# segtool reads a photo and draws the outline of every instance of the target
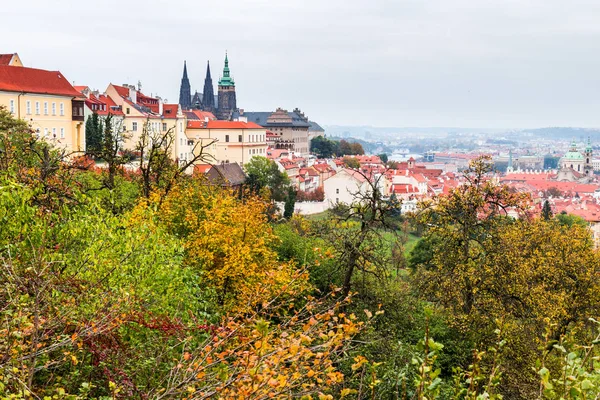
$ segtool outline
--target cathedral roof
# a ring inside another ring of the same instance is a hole
[[[584,157],[580,152],[576,151],[568,151],[563,157],[564,160],[575,160],[573,161],[579,160],[583,160],[584,158]]]

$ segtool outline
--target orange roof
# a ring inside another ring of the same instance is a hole
[[[202,129],[206,127],[206,122],[203,120],[189,120],[188,118],[187,123],[187,128],[194,129]]]
[[[121,107],[117,106],[115,102],[108,96],[104,95],[99,95],[98,100],[106,104],[106,111],[99,112],[98,114],[101,115],[108,114],[109,112],[114,115],[124,115],[123,111],[122,111]]]
[[[164,104],[163,107],[163,116],[166,117],[176,117],[179,109],[179,105],[177,104]]]
[[[418,193],[420,189],[409,184],[393,184],[391,190],[392,193],[400,194],[407,193]]]
[[[88,89],[88,86],[76,85],[72,86],[79,92],[83,92],[86,89]]]
[[[194,110],[190,111],[186,111],[186,115],[188,115],[188,119],[190,119],[190,114],[192,114],[199,119],[204,121],[207,117],[210,120],[216,120],[217,118],[211,112],[198,110]]]
[[[212,165],[208,164],[198,164],[194,166],[194,172],[197,173],[204,174],[209,171],[212,167]]]
[[[252,122],[232,121],[209,121],[207,125],[208,129],[265,129],[257,124]]]
[[[0,54],[0,65],[9,65],[14,55],[15,54]]]
[[[117,92],[121,97],[129,97],[129,88],[127,88],[122,86],[114,85],[113,83],[113,86]]]
[[[81,93],[77,91],[59,71],[52,71],[23,67],[16,68],[11,66],[0,65],[0,90],[7,91],[59,95],[73,97],[81,97]]]

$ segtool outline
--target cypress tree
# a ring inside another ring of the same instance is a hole
[[[553,216],[553,214],[549,203],[548,200],[545,200],[542,210],[542,218],[545,220],[550,220]]]

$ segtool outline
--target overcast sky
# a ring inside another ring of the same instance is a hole
[[[300,107],[309,117],[325,125],[505,127],[568,126],[600,127],[600,0],[313,0],[141,1],[116,0],[90,1],[7,0],[2,7],[0,53],[18,52],[26,66],[62,71],[69,80],[103,91],[110,81],[117,84],[142,82],[143,91],[177,102],[184,58],[187,62],[193,91],[202,89],[207,59],[211,61],[214,85],[223,67],[224,50],[228,50],[231,70],[236,82],[238,107],[251,111],[269,111],[279,106],[290,109]]]

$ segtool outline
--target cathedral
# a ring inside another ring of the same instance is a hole
[[[210,69],[210,65],[208,62],[203,91],[202,93],[195,92],[192,96],[190,82],[188,76],[186,63],[184,62],[183,76],[181,81],[179,103],[184,110],[197,109],[213,113],[219,120],[230,120],[234,112],[237,111],[235,83],[230,74],[229,63],[227,54],[226,53],[223,71],[222,75],[218,82],[218,89],[217,96],[214,95],[213,84]]]

